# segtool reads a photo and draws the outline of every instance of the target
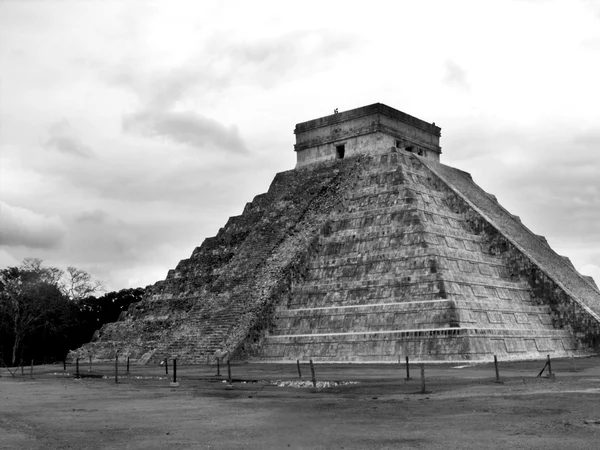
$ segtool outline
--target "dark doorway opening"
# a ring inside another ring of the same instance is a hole
[[[412,153],[414,149],[413,146],[408,146],[404,149],[407,151]]]
[[[345,144],[341,144],[336,146],[336,153],[337,159],[343,159],[345,155]]]

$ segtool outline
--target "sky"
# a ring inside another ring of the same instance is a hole
[[[245,204],[266,190],[277,172],[294,169],[294,124],[378,101],[441,127],[442,162],[471,173],[475,181],[537,234],[545,235],[554,250],[569,257],[579,271],[600,281],[600,0],[537,0],[302,1],[24,1],[0,1],[0,268],[17,265],[26,257],[36,257],[55,267],[76,266],[104,281],[108,291],[153,284],[227,222],[228,217],[241,214]]]

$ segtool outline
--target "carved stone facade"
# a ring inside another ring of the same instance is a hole
[[[440,128],[380,103],[371,105],[297,124],[295,130],[296,137],[297,169],[316,163],[376,152],[393,147],[405,150],[438,162],[441,151],[439,144]]]

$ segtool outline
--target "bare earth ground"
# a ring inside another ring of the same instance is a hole
[[[178,367],[179,387],[172,387],[161,366],[132,366],[130,375],[121,377],[115,385],[112,364],[93,365],[93,372],[108,375],[103,379],[74,379],[72,364],[64,373],[62,365],[34,367],[33,378],[29,378],[29,366],[14,378],[4,369],[0,371],[0,449],[190,449],[392,449],[403,448],[448,449],[502,448],[509,449],[600,449],[600,358],[576,359],[576,371],[571,360],[556,360],[551,363],[556,379],[535,377],[545,362],[500,363],[501,384],[496,383],[493,364],[463,367],[452,365],[426,365],[427,394],[421,394],[418,365],[411,366],[411,381],[405,381],[405,368],[397,365],[315,365],[317,380],[353,380],[360,384],[315,389],[276,386],[260,380],[298,380],[296,365],[232,365],[233,387],[221,380],[227,377],[227,367],[221,367],[221,379],[215,376],[217,367],[201,366]],[[303,380],[310,380],[310,369],[303,365]],[[82,363],[81,372],[86,375],[88,367]]]

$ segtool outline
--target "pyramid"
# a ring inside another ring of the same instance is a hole
[[[292,362],[311,359],[320,362],[396,362],[406,356],[418,361],[488,361],[492,359],[520,360],[595,354],[600,344],[600,293],[593,280],[578,273],[568,259],[556,254],[542,237],[534,234],[474,182],[469,174],[440,163],[440,128],[380,103],[296,124],[296,168],[276,175],[268,191],[247,204],[242,214],[231,218],[216,236],[206,240],[163,279],[147,289],[143,300],[133,306],[117,322],[105,325],[79,352],[101,359],[113,358],[116,348],[143,363],[174,357],[188,363],[204,363],[223,358],[262,362]]]

